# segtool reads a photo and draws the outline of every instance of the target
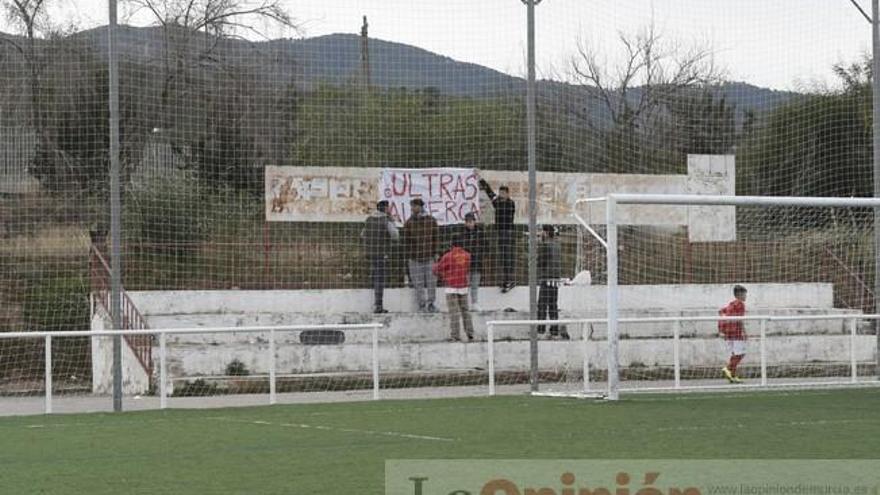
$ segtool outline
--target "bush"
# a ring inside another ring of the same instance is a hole
[[[37,279],[32,282],[24,293],[23,306],[23,317],[26,329],[37,331],[58,331],[85,330],[89,328],[89,301],[88,296],[89,290],[84,274],[50,276]]]
[[[77,331],[89,329],[90,323],[88,288],[84,273],[49,276],[31,279],[22,292],[20,298],[22,310],[21,319],[22,328],[13,328],[13,330],[40,331]],[[88,380],[91,376],[90,341],[87,337],[53,339],[53,361],[55,373],[63,372],[58,380],[64,380],[72,374]],[[42,349],[42,341],[31,339],[5,341],[1,354],[7,354],[5,359],[10,365],[9,356],[13,357],[13,361],[24,356],[32,356],[35,348]],[[42,375],[41,353],[40,360],[19,363]],[[0,363],[5,360],[0,356]]]
[[[245,376],[250,375],[250,372],[243,362],[237,359],[235,359],[226,366],[226,376]]]
[[[220,390],[218,386],[203,379],[199,378],[194,381],[186,381],[181,387],[177,387],[174,389],[173,396],[180,397],[192,397],[211,396],[220,394]]]
[[[206,220],[209,208],[205,193],[197,179],[186,173],[177,173],[168,177],[145,179],[141,185],[135,187],[127,197],[124,215],[124,232],[136,237],[132,241],[146,244],[151,249],[176,254],[186,253],[194,251],[206,237]]]

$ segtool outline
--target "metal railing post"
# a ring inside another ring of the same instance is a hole
[[[489,395],[494,396],[496,392],[495,389],[495,378],[494,355],[494,326],[490,323],[487,327],[487,360]]]
[[[851,377],[851,383],[856,383],[858,379],[857,360],[856,353],[857,322],[856,318],[850,318],[850,355]]]
[[[373,400],[378,400],[380,397],[379,358],[378,351],[378,326],[374,326],[372,329],[372,360]]]
[[[767,386],[766,354],[766,331],[767,319],[761,319],[760,322],[760,380],[761,386]]]
[[[673,355],[674,377],[674,389],[681,389],[681,375],[680,352],[680,333],[681,321],[677,319],[673,324]]]
[[[276,394],[276,352],[275,331],[270,329],[269,336],[269,404],[276,404],[277,399]]]
[[[160,409],[167,409],[167,392],[166,359],[167,334],[164,332],[159,333],[159,377],[160,385],[159,383],[160,399]]]
[[[583,370],[584,392],[590,392],[589,360],[589,349],[588,344],[589,338],[588,323],[581,323],[582,335]]]
[[[46,335],[45,338],[44,354],[45,374],[45,414],[52,414],[52,340],[51,335]]]

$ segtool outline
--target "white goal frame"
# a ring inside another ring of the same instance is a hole
[[[633,393],[643,393],[677,391],[701,391],[712,392],[766,389],[791,389],[880,386],[880,381],[866,381],[858,374],[857,345],[857,331],[858,321],[880,321],[880,314],[828,314],[783,316],[766,314],[737,317],[702,316],[680,316],[619,318],[618,323],[654,323],[670,325],[670,334],[673,350],[673,379],[671,385],[640,387],[618,387],[618,392]],[[682,379],[681,347],[683,338],[680,333],[681,323],[715,322],[721,320],[758,322],[760,330],[757,337],[760,372],[757,382],[733,387],[719,380],[719,384],[692,385]],[[846,324],[848,342],[848,373],[835,380],[806,380],[783,383],[771,383],[768,376],[767,329],[770,324],[800,321],[820,321],[839,321]],[[570,332],[572,339],[570,344],[580,346],[582,372],[576,386],[563,390],[541,390],[529,392],[533,396],[617,400],[612,398],[610,388],[598,388],[598,383],[591,381],[589,354],[591,347],[603,344],[606,340],[594,340],[589,337],[588,326],[592,324],[608,324],[605,318],[585,318],[581,319],[538,320],[495,320],[487,322],[487,358],[489,381],[489,396],[510,392],[498,390],[495,359],[496,331],[506,328],[556,324],[580,327],[580,332]]]
[[[603,197],[578,199],[574,202],[572,214],[580,225],[586,229],[605,249],[607,260],[607,303],[608,381],[606,399],[616,401],[619,397],[619,322],[618,249],[618,236],[617,209],[618,205],[728,206],[746,206],[769,207],[775,206],[810,207],[874,208],[875,230],[880,216],[880,198],[795,197],[785,196],[774,197],[764,196],[699,195],[675,194],[647,194],[613,193]],[[578,212],[578,206],[590,203],[604,203],[606,210],[606,239],[602,238]],[[880,334],[878,334],[877,345],[880,360]]]

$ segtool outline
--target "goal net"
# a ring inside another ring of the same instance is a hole
[[[56,411],[85,397],[109,404],[111,337],[20,337],[20,332],[205,329],[205,333],[166,333],[166,377],[160,377],[160,333],[131,333],[122,340],[125,400],[155,405],[164,384],[170,404],[265,403],[274,359],[278,399],[372,398],[378,368],[380,398],[485,394],[489,387],[487,322],[530,320],[530,265],[537,273],[536,292],[556,292],[556,308],[546,301],[544,317],[577,320],[543,333],[533,347],[529,325],[496,326],[497,391],[528,391],[536,357],[541,384],[603,391],[607,382],[606,253],[600,242],[571,215],[575,199],[623,192],[871,197],[872,190],[870,28],[851,2],[717,0],[558,0],[535,2],[536,109],[531,130],[526,106],[528,30],[526,4],[516,0],[401,2],[363,0],[121,0],[111,68],[107,1],[0,1],[0,335],[0,412],[19,399],[40,412],[47,385],[57,394]],[[679,331],[680,384],[717,380],[724,351],[713,321],[625,322],[623,318],[714,316],[738,282],[748,288],[747,315],[786,317],[875,313],[875,260],[869,209],[736,206],[736,215],[714,216],[712,208],[660,206],[636,223],[620,205],[620,381],[644,388],[674,383],[672,331]],[[794,338],[786,350],[813,344],[798,339],[813,332],[844,344],[851,320],[767,320],[767,381],[848,372],[846,353],[784,361],[771,339]],[[472,258],[464,313],[461,282],[434,276],[432,265],[465,233],[468,213],[474,211],[481,241],[467,244]],[[118,101],[120,206],[111,201],[111,97]],[[412,199],[421,199],[438,229],[428,236],[402,227],[413,216]],[[858,321],[858,376],[870,376],[868,348],[870,325]],[[529,253],[530,190],[536,193],[536,229],[554,233]],[[602,239],[606,234],[600,204],[577,209]],[[751,346],[738,371],[752,385],[760,364]],[[381,199],[401,237],[376,229]],[[118,321],[111,318],[114,274],[121,283]],[[529,133],[534,139],[535,189],[529,183]],[[373,333],[349,326],[379,324],[375,367]],[[744,324],[754,347],[761,323],[751,319]],[[113,246],[110,224],[120,217],[119,246]],[[719,224],[736,237],[712,238]],[[510,202],[497,201],[506,185]],[[291,330],[320,325],[328,331]],[[273,352],[268,328],[276,328]]]
[[[592,269],[594,286],[582,293],[588,312],[599,320],[584,323],[599,331],[577,346],[596,370],[590,378],[611,397],[628,390],[696,389],[819,385],[876,382],[878,349],[873,281],[874,212],[880,200],[834,198],[615,194],[602,198],[579,200],[575,214],[602,249],[583,263]],[[551,385],[550,389],[589,389],[581,372],[562,373],[573,378]],[[663,216],[669,225],[682,220],[685,226],[647,225]]]

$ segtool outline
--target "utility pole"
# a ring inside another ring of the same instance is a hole
[[[872,70],[871,74],[872,94],[872,137],[873,159],[873,194],[874,198],[880,198],[880,6],[880,0],[872,0],[872,15],[868,15],[856,0],[849,0],[852,4],[872,26]],[[880,208],[875,208],[873,213],[874,217],[874,270],[873,311],[876,315],[880,311]],[[874,320],[874,329],[876,337],[876,357],[875,376],[880,380],[880,320]]]
[[[369,123],[360,119],[369,119],[371,75],[369,56],[369,41],[367,16],[364,15],[360,33],[361,37],[361,67],[359,80],[360,86],[360,108],[357,113],[358,117],[358,135],[360,152],[363,163],[370,163],[370,159],[372,155],[372,150],[367,131]]]
[[[872,91],[873,113],[872,131],[873,135],[873,189],[874,197],[880,197],[880,8],[878,4],[880,0],[872,0],[872,16],[871,20],[872,28]],[[880,208],[874,208],[874,260],[875,264],[874,295],[874,313],[880,312]],[[876,352],[875,374],[880,380],[880,320],[875,320]]]
[[[529,228],[528,271],[530,320],[537,320],[537,230],[536,221],[537,217],[536,204],[536,131],[535,127],[536,113],[535,26],[535,7],[543,0],[521,0],[527,7],[527,59],[528,73],[526,103],[527,109],[527,142],[529,193]],[[537,329],[533,324],[530,328],[530,387],[533,392],[538,391],[538,354]]]
[[[361,36],[361,62],[362,64],[361,69],[362,83],[365,90],[369,90],[371,83],[370,65],[369,56],[369,48],[368,27],[367,16],[364,15],[360,34]]]
[[[110,294],[112,330],[122,330],[121,311],[121,216],[119,143],[119,99],[118,86],[119,82],[116,39],[117,33],[117,0],[109,0],[108,56],[109,60],[109,108],[110,170],[110,199],[111,221],[110,227],[111,245],[111,290]],[[122,336],[114,335],[112,344],[113,366],[113,408],[116,413],[122,411]]]

